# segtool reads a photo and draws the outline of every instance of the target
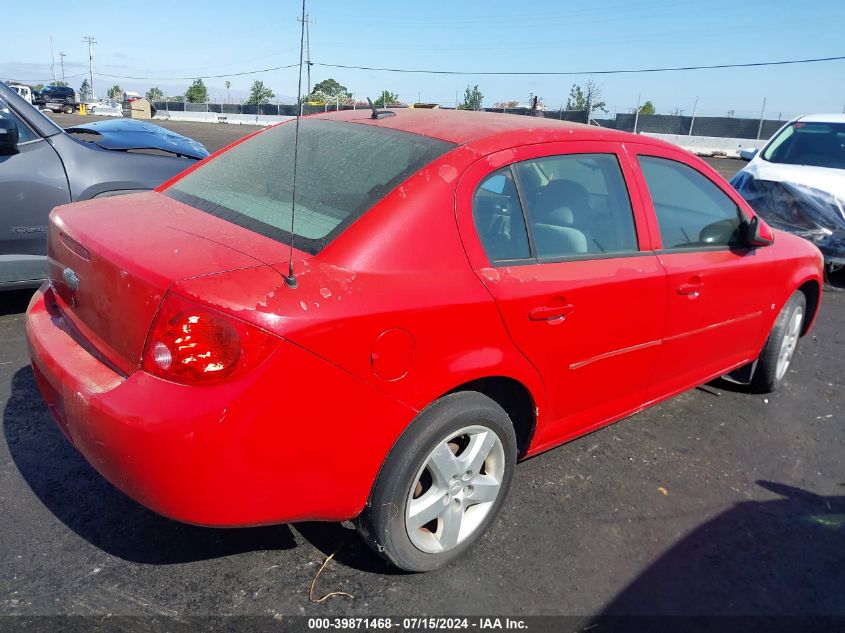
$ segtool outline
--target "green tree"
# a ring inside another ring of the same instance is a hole
[[[269,103],[269,100],[275,96],[272,90],[264,86],[263,81],[256,80],[252,85],[250,91],[250,95],[247,101],[248,104],[252,105],[256,105]]]
[[[483,95],[479,90],[477,85],[470,87],[469,84],[466,88],[464,98],[462,103],[458,105],[458,109],[467,110],[481,110],[482,108]]]
[[[145,98],[151,102],[156,101],[160,101],[163,99],[164,95],[163,91],[157,87],[152,87],[145,93]]]
[[[123,91],[119,85],[116,84],[107,90],[107,97],[110,99],[118,99],[122,98]]]
[[[55,80],[57,81],[51,81],[49,85],[60,87],[66,87],[68,86],[67,82],[59,80]]]
[[[90,101],[92,98],[92,91],[88,79],[85,79],[80,86],[79,93],[80,100],[84,102]]]
[[[41,91],[44,87],[44,84],[42,83],[37,83],[34,85],[29,87],[35,92]]]
[[[166,101],[170,102],[179,103],[184,103],[185,101],[185,96],[181,95],[175,95],[171,96],[167,96]]]
[[[399,103],[399,98],[398,94],[392,92],[387,90],[383,90],[379,97],[373,102],[376,107],[388,107],[391,105],[395,105]]]
[[[502,101],[494,103],[494,108],[503,110],[508,109],[513,109],[519,107],[519,102],[515,100],[508,101]]]
[[[641,106],[640,111],[640,115],[654,115],[656,112],[655,108],[652,102],[648,100]]]
[[[307,100],[312,102],[335,103],[338,101],[344,103],[351,99],[351,94],[347,88],[332,78],[329,78],[315,84],[311,93]]]
[[[587,81],[583,89],[578,84],[573,84],[569,96],[565,105],[565,110],[577,110],[582,111],[587,110],[588,102],[592,111],[600,110],[607,113],[606,102],[602,100],[602,92],[600,86],[591,79]]]
[[[185,100],[190,103],[208,103],[208,91],[202,79],[198,78],[187,88],[185,95]]]

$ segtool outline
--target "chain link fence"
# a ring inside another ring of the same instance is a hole
[[[760,119],[720,116],[690,116],[663,114],[644,114],[620,113],[600,118],[601,113],[594,111],[590,119],[591,124],[618,130],[638,133],[642,132],[744,139],[768,139],[787,121],[774,119]],[[194,103],[169,101],[157,101],[152,104],[158,110],[164,112],[205,112],[222,114],[238,114],[264,116],[295,116],[299,107],[295,104],[257,104]],[[572,122],[587,123],[587,110],[565,110],[533,109],[529,107],[509,108],[484,108],[484,111],[551,118]],[[325,104],[321,105],[306,104],[301,108],[304,115],[338,110],[367,109],[366,105]],[[403,105],[392,105],[388,107],[410,107]]]

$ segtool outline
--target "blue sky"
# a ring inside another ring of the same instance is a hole
[[[560,1],[502,2],[471,0],[404,2],[309,0],[308,9],[316,24],[311,27],[311,59],[317,63],[472,71],[574,71],[751,62],[845,55],[845,1],[805,0],[799,4],[756,0],[573,2]],[[5,30],[0,45],[0,79],[34,80],[51,79],[50,33],[56,50],[65,52],[65,74],[87,74],[87,48],[81,37],[96,36],[95,71],[117,77],[94,76],[98,95],[115,82],[125,89],[143,91],[154,84],[171,94],[182,94],[190,81],[178,78],[242,72],[298,62],[300,2],[286,0],[235,2],[187,0],[148,4],[149,10],[138,10],[138,3],[5,3],[4,22],[18,27]],[[697,96],[700,115],[723,115],[732,109],[737,116],[758,116],[765,96],[768,116],[785,116],[808,112],[841,112],[845,106],[845,60],[813,64],[760,68],[692,71],[631,75],[595,75],[610,111],[629,112],[639,98],[652,100],[659,112],[692,111]],[[565,101],[572,83],[584,83],[592,76],[554,77],[437,76],[312,67],[312,81],[334,77],[361,98],[389,89],[406,101],[453,103],[469,84],[478,84],[487,107],[504,100],[527,101],[529,92],[541,95],[551,109]],[[232,101],[245,97],[253,80],[261,79],[283,99],[296,95],[296,68],[230,77]],[[226,99],[225,78],[208,78],[212,99]],[[77,89],[84,76],[68,79]]]

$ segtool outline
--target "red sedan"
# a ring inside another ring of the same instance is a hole
[[[153,192],[63,206],[52,212],[49,242],[50,278],[28,308],[27,331],[35,375],[45,401],[70,441],[101,474],[141,504],[179,521],[212,526],[240,526],[311,520],[356,520],[365,541],[396,565],[407,570],[433,570],[459,557],[486,531],[504,501],[516,463],[729,372],[756,392],[772,390],[786,379],[797,341],[812,325],[820,303],[823,257],[806,240],[770,229],[729,185],[702,161],[675,147],[641,136],[536,118],[484,113],[411,110],[377,114],[359,110],[300,120],[269,128],[225,149]]]

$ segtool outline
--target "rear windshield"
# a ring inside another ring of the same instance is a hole
[[[296,179],[294,246],[314,255],[405,179],[455,146],[450,143],[414,134],[367,125],[305,118],[300,123]],[[295,123],[291,122],[261,133],[226,152],[182,178],[165,191],[166,195],[193,207],[285,243],[290,241]]]

